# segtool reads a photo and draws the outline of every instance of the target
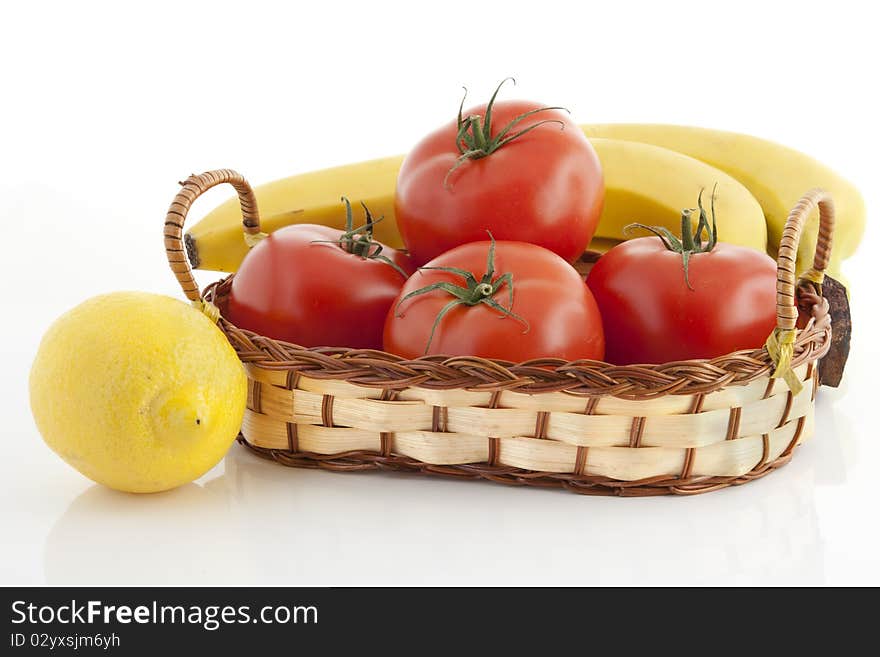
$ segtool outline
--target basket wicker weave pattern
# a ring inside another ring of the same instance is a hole
[[[521,484],[567,488],[580,493],[630,495],[689,494],[752,481],[789,461],[794,447],[813,432],[813,401],[818,384],[816,362],[831,345],[828,306],[815,282],[795,280],[792,259],[803,222],[813,206],[819,205],[822,228],[813,269],[821,273],[828,261],[834,213],[827,195],[815,189],[792,211],[780,247],[777,293],[779,328],[794,329],[799,307],[808,319],[794,342],[792,366],[805,387],[795,395],[781,378],[770,378],[775,366],[765,348],[738,352],[714,359],[645,366],[613,366],[602,362],[547,359],[516,364],[470,357],[405,359],[383,352],[337,348],[302,348],[237,328],[221,317],[219,324],[248,370],[248,404],[240,441],[258,453],[286,465],[337,470],[395,469]],[[189,177],[166,217],[165,234],[170,263],[187,296],[195,303],[203,303],[182,251],[182,226],[189,207],[198,195],[218,183],[231,182],[240,194],[248,232],[260,232],[255,201],[241,175],[225,170]],[[205,289],[204,300],[223,311],[232,276]]]

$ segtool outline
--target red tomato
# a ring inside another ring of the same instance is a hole
[[[689,288],[684,275],[682,254],[670,251],[658,237],[642,237],[622,243],[604,254],[590,271],[587,282],[600,308],[606,337],[606,359],[613,364],[653,364],[688,359],[717,357],[734,351],[761,347],[776,325],[776,263],[764,253],[742,246],[718,242],[709,252],[692,254],[689,259],[688,270]]]
[[[486,142],[484,120],[489,122],[488,136],[495,138],[520,115],[538,110],[511,128],[507,137],[546,122],[483,156],[457,138],[460,123],[452,121],[424,138],[406,157],[398,176],[395,201],[395,212],[403,239],[415,262],[421,264],[458,245],[485,239],[487,229],[498,239],[522,241],[546,247],[571,263],[581,255],[594,233],[601,213],[604,199],[604,183],[599,160],[593,148],[580,129],[565,113],[527,101],[505,101],[492,104],[490,120],[488,105],[471,108],[461,120],[469,126],[468,139]],[[474,158],[463,157],[462,150],[474,152]]]
[[[327,346],[381,349],[384,321],[405,280],[405,276],[385,261],[348,252],[337,244],[346,233],[324,226],[303,224],[281,228],[259,242],[246,257],[232,281],[226,316],[235,325],[272,338],[308,347]],[[380,252],[408,274],[414,269],[406,255],[386,247]],[[373,241],[370,253],[374,254],[379,244]]]
[[[566,262],[549,250],[523,242],[498,241],[493,258],[489,255],[492,242],[482,241],[459,246],[436,258],[410,278],[401,290],[400,299],[388,315],[384,335],[385,350],[411,359],[427,354],[470,355],[516,362],[545,357],[557,357],[565,359],[603,359],[604,343],[601,321],[592,295],[577,272]],[[455,286],[464,297],[466,288],[475,304],[454,303],[459,299],[449,286]],[[510,302],[511,284],[514,298]]]

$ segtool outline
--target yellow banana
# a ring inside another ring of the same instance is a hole
[[[803,194],[813,187],[821,187],[831,192],[836,207],[837,225],[829,270],[835,276],[841,261],[855,252],[864,231],[866,213],[864,202],[858,190],[853,185],[819,162],[800,152],[766,140],[747,135],[701,128],[656,124],[605,124],[581,126],[588,138],[622,139],[652,144],[680,152],[705,162],[729,174],[741,182],[760,203],[767,222],[768,234],[768,250],[775,255],[788,214]],[[818,215],[814,212],[802,235],[797,260],[797,272],[805,271],[812,263],[818,229]]]
[[[681,208],[693,207],[701,189],[711,190],[717,182],[716,212],[720,223],[719,232],[722,240],[763,250],[766,243],[766,229],[760,207],[747,190],[729,176],[704,163],[681,154],[651,145],[607,139],[594,139],[593,143],[603,167],[606,189],[605,207],[591,248],[604,251],[616,240],[625,239],[623,227],[633,221],[664,226],[677,233],[680,229]],[[255,187],[264,232],[271,232],[283,226],[296,223],[316,223],[343,228],[345,213],[339,196],[345,194],[353,204],[364,201],[375,216],[385,216],[376,227],[375,238],[393,247],[402,247],[394,217],[393,198],[397,173],[403,158],[398,156],[297,175]],[[244,241],[237,198],[233,197],[209,213],[187,232],[186,241],[191,263],[198,268],[234,272],[248,250]]]
[[[605,178],[605,206],[595,234],[600,237],[622,240],[634,236],[625,233],[624,228],[634,222],[665,227],[678,235],[681,230],[681,212],[683,208],[695,207],[700,190],[704,190],[704,206],[709,210],[712,190],[717,186],[715,204],[720,240],[765,251],[767,239],[766,224],[759,204],[746,188],[730,176],[705,163],[677,152],[647,144],[613,139],[596,138],[591,141],[599,157]]]

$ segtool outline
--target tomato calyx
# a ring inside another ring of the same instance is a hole
[[[502,80],[492,95],[486,107],[485,116],[475,115],[463,116],[463,108],[467,93],[467,87],[464,91],[457,117],[456,147],[460,155],[453,166],[449,170],[444,179],[444,186],[448,187],[448,181],[451,174],[467,161],[486,157],[517,138],[546,123],[558,123],[564,131],[565,123],[557,119],[549,119],[540,121],[511,134],[511,130],[525,119],[537,113],[552,110],[568,110],[562,107],[544,107],[524,112],[516,117],[492,138],[492,112],[497,95],[504,83],[509,80],[516,84],[515,78],[509,77]]]
[[[650,226],[639,223],[633,223],[626,226],[623,232],[627,233],[636,228],[647,230],[658,236],[666,248],[682,256],[684,276],[688,289],[693,290],[689,277],[689,261],[694,254],[711,252],[717,243],[717,226],[715,216],[715,208],[717,183],[713,189],[710,206],[712,221],[710,226],[707,214],[702,203],[703,190],[698,194],[698,208],[687,208],[682,210],[681,221],[681,236],[679,237],[663,226]],[[699,220],[695,232],[692,226],[692,214],[699,211]],[[706,242],[702,243],[704,230],[706,234]]]
[[[341,199],[346,208],[346,228],[338,240],[314,240],[313,243],[327,243],[336,244],[346,252],[364,259],[380,261],[390,266],[405,278],[409,278],[404,270],[388,257],[382,254],[384,246],[373,239],[373,230],[375,225],[384,219],[384,215],[374,220],[372,214],[366,205],[362,200],[361,205],[365,213],[365,224],[355,228],[353,224],[353,215],[350,202],[344,195]]]
[[[512,311],[514,291],[513,274],[505,273],[495,277],[495,239],[489,231],[490,245],[488,250],[486,272],[479,281],[472,272],[456,267],[421,267],[420,270],[433,270],[446,272],[463,277],[465,285],[458,285],[446,281],[436,282],[408,293],[398,301],[394,311],[398,318],[402,316],[398,311],[401,304],[413,297],[439,290],[445,291],[454,297],[438,313],[433,323],[424,353],[428,353],[438,325],[445,315],[456,306],[463,305],[471,307],[480,304],[484,304],[501,313],[501,319],[509,317],[522,323],[525,329],[522,333],[527,333],[530,327],[528,321]],[[493,298],[506,284],[508,292],[508,303],[507,308]]]

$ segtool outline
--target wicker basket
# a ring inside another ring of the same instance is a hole
[[[821,280],[830,252],[834,215],[830,197],[819,189],[807,193],[789,215],[778,253],[778,335],[795,336],[790,367],[803,387],[789,375],[783,379],[766,347],[713,358],[651,365],[616,366],[601,362],[546,359],[515,364],[472,357],[425,357],[409,361],[388,353],[340,348],[302,348],[238,328],[220,316],[219,324],[244,364],[249,378],[248,405],[239,441],[259,455],[286,465],[340,471],[383,469],[493,480],[502,483],[565,488],[579,493],[625,495],[694,494],[752,481],[787,463],[795,447],[813,433],[814,400],[818,383],[817,360],[828,351],[832,331],[827,302],[821,295]],[[188,178],[172,203],[165,221],[165,244],[170,265],[190,301],[221,315],[233,276],[207,287],[202,297],[191,272],[182,241],[184,220],[195,198],[218,183],[232,183],[240,198],[246,235],[260,232],[256,200],[248,183],[233,170],[219,170]],[[795,282],[794,256],[804,220],[818,204],[821,224],[813,271]]]

